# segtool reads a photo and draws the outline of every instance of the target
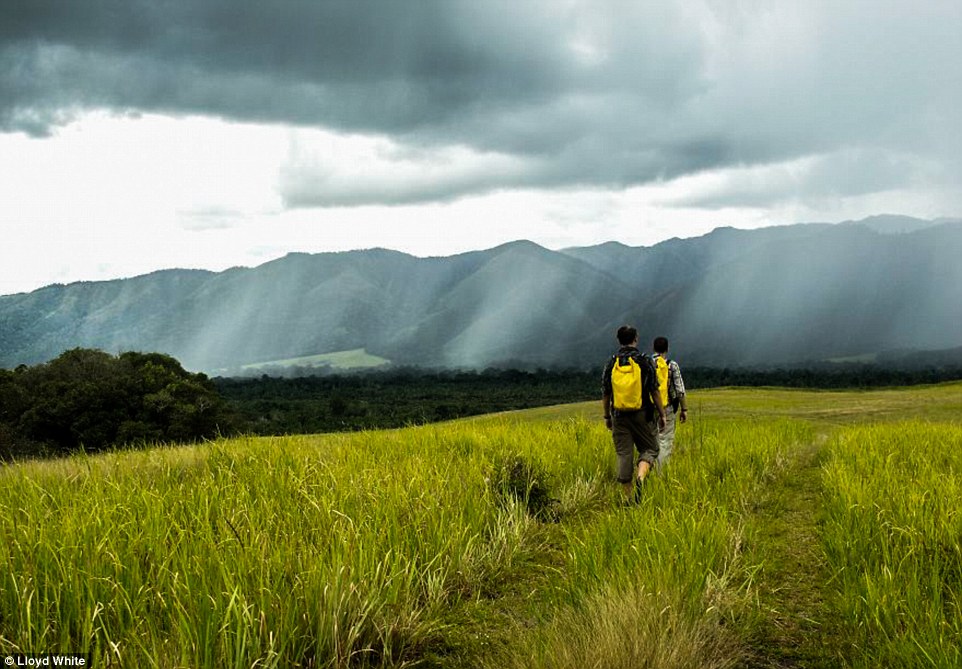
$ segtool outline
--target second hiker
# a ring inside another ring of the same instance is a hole
[[[656,464],[661,467],[671,455],[675,436],[676,414],[679,422],[684,423],[687,419],[687,407],[685,386],[678,363],[668,358],[668,339],[660,336],[654,339],[653,346],[654,353],[653,358],[655,364],[658,383],[658,392],[666,409],[666,426],[658,433],[659,453]]]

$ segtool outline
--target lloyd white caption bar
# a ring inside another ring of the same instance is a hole
[[[2,669],[9,667],[82,667],[88,668],[92,666],[89,655],[83,654],[66,653],[68,654],[18,654],[8,655],[4,657]]]

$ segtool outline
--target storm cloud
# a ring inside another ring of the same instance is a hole
[[[289,208],[443,201],[505,189],[624,188],[719,170],[739,170],[740,176],[692,195],[686,204],[710,207],[784,199],[790,193],[858,194],[928,182],[957,183],[962,176],[962,141],[957,124],[962,102],[962,5],[956,0],[905,1],[771,2],[474,1],[356,2],[184,0],[63,3],[53,0],[8,0],[0,5],[0,130],[44,136],[88,110],[211,116],[229,120],[299,126],[308,139],[293,139],[289,159],[277,180],[282,202]],[[353,165],[308,138],[313,131],[363,138],[366,149]]]

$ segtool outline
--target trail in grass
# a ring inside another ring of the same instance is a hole
[[[829,573],[822,554],[818,534],[818,522],[821,500],[820,462],[827,435],[822,433],[814,442],[800,447],[791,454],[793,459],[782,476],[769,487],[766,497],[760,500],[757,519],[759,526],[756,549],[763,565],[759,575],[759,603],[762,615],[751,643],[751,654],[746,665],[749,669],[828,668],[838,667],[841,661],[842,641],[835,628],[826,602]]]
[[[457,634],[449,635],[444,646],[430,650],[417,666],[426,669],[456,669],[491,666],[491,658],[498,655],[499,649],[517,643],[519,630],[532,628],[540,624],[543,593],[555,585],[565,568],[568,543],[562,524],[577,522],[603,512],[606,507],[599,504],[581,510],[577,513],[558,522],[540,523],[532,527],[531,545],[536,546],[484,591],[450,610],[443,625],[459,630]]]

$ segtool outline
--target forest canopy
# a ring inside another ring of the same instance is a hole
[[[186,371],[176,359],[164,354],[128,352],[116,356],[97,350],[76,348],[65,352],[52,361],[31,367],[21,366],[12,371],[0,369],[0,457],[7,459],[24,455],[46,454],[51,455],[83,449],[92,452],[129,444],[167,442],[190,442],[213,437],[229,422],[224,402],[210,380],[204,375]]]

